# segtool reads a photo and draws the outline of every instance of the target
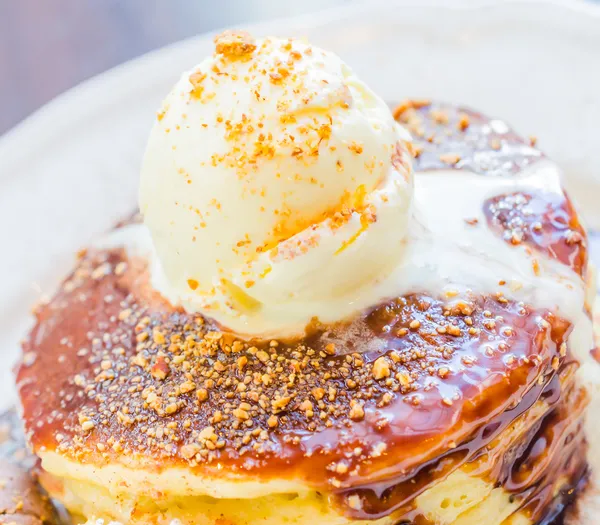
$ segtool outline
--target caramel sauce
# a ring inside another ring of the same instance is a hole
[[[525,140],[501,120],[493,119],[470,109],[437,102],[424,101],[416,105],[408,101],[400,105],[395,113],[398,121],[408,128],[414,140],[416,157],[414,161],[416,171],[443,169],[463,169],[487,176],[517,176],[522,170],[544,158],[543,153],[533,145],[531,140]]]
[[[587,256],[585,232],[574,210],[572,203],[564,193],[558,194],[546,192],[529,192],[497,196],[484,202],[484,211],[492,230],[499,231],[507,242],[514,245],[525,244],[570,267],[581,276],[585,275],[587,264]]]
[[[414,471],[408,473],[392,482],[374,484],[352,489],[339,495],[346,498],[354,494],[359,496],[363,502],[363,507],[360,512],[356,512],[352,515],[359,519],[373,519],[387,515],[392,511],[401,510],[402,515],[414,520],[420,515],[418,509],[413,509],[414,499],[428,488],[446,477],[453,471],[469,462],[474,463],[483,455],[488,455],[492,449],[489,448],[493,441],[499,438],[515,420],[524,415],[538,400],[543,398],[552,406],[558,403],[560,387],[557,374],[550,374],[552,378],[542,385],[536,384],[522,399],[516,407],[508,410],[488,424],[484,424],[474,432],[472,436],[456,447],[421,465]],[[529,476],[539,475],[547,478],[565,470],[551,470],[537,463],[535,457],[529,458],[525,456],[532,464],[529,469],[520,468],[519,473],[527,472]],[[515,492],[524,486],[530,490],[534,482],[530,479],[531,483],[524,482],[519,488],[516,484],[504,486],[507,491]],[[494,475],[487,474],[492,483],[503,483],[503,474],[495,472]],[[489,460],[483,460],[485,470],[490,468]],[[551,422],[543,427],[551,427],[549,431],[555,431],[554,426]],[[493,465],[494,471],[503,465],[496,457],[499,465]],[[580,456],[585,464],[585,453]],[[577,425],[581,425],[581,420],[576,420]],[[513,466],[509,462],[508,469]]]
[[[563,525],[565,514],[577,494],[584,490],[587,479],[587,473],[584,468],[579,472],[574,473],[570,480],[550,502],[544,502],[545,508],[541,506],[541,513],[535,525]],[[12,462],[26,466],[28,470],[37,462],[27,453],[21,432],[21,425],[14,411],[0,415],[0,425],[10,436],[9,440],[0,443],[0,457],[7,459]],[[413,515],[410,522],[404,520],[399,523],[410,523],[414,525],[433,525],[421,515]],[[543,419],[540,430],[534,433],[536,434],[548,433],[553,422],[553,418],[548,416]],[[56,483],[55,479],[40,470],[40,475],[44,476],[44,487],[50,483]],[[64,515],[62,519],[56,520],[56,518],[48,521],[48,525],[56,525],[70,522]],[[510,452],[505,455],[511,459],[505,463],[509,465],[514,458]],[[518,448],[522,451],[526,445],[522,445]],[[561,409],[561,413],[566,413],[567,409]],[[535,498],[535,503],[539,502],[541,498]],[[584,455],[581,451],[578,456],[583,457]],[[580,439],[572,442],[581,443]],[[552,412],[553,416],[557,409]],[[523,440],[526,444],[528,439]]]
[[[273,384],[256,386],[256,392],[272,400],[286,391],[295,395],[278,414],[278,426],[270,428],[271,406],[264,410],[244,394],[254,389],[251,383],[241,392],[239,383],[269,368],[246,349],[235,353],[224,343],[205,354],[190,354],[187,372],[173,363],[178,352],[169,348],[172,335],[194,336],[200,341],[211,333],[205,323],[197,330],[195,318],[156,301],[144,300],[141,307],[132,300],[144,294],[143,273],[116,275],[115,270],[123,261],[123,253],[86,253],[72,279],[52,301],[38,310],[36,326],[24,346],[25,355],[34,356],[19,368],[18,381],[26,429],[35,448],[56,449],[69,458],[99,464],[139,455],[157,470],[178,464],[215,476],[220,471],[249,473],[264,480],[291,471],[313,487],[333,493],[335,504],[354,517],[382,516],[402,507],[437,479],[464,464],[537,400],[558,369],[570,361],[563,344],[571,329],[570,324],[551,315],[501,298],[481,297],[449,307],[430,297],[417,295],[400,298],[380,307],[362,319],[316,334],[309,340],[271,350],[270,362],[296,367],[296,384],[289,386],[289,373],[273,376]],[[197,392],[211,377],[215,383],[207,399],[199,403],[192,394],[178,394],[176,413],[159,413],[142,400],[143,392],[153,388],[172,398],[191,372]],[[196,442],[196,434],[211,426],[224,446],[192,459],[184,456],[185,446]],[[328,418],[309,417],[301,404],[307,399],[318,408],[314,390],[317,385],[325,388],[320,409]],[[242,426],[229,408],[243,400],[253,407],[248,410],[252,427]],[[166,342],[149,344],[141,353],[147,362],[147,369],[134,364],[140,352],[139,341],[154,338],[159,326]],[[264,439],[244,442],[247,427],[266,432]],[[376,380],[376,361],[385,357],[390,373]],[[148,427],[171,428],[161,438],[148,439]],[[358,512],[347,505],[351,495],[358,495],[363,509]],[[156,365],[166,358],[165,377],[155,377]],[[220,425],[213,421],[217,409],[226,414]],[[249,359],[243,374],[238,367],[241,355]],[[335,340],[335,355],[323,352]],[[147,316],[149,323],[140,330],[138,320]],[[302,361],[302,353],[313,352],[313,359]],[[329,397],[329,388],[337,392],[334,400]],[[94,428],[83,427],[89,417]],[[358,417],[350,418],[359,403]]]
[[[444,169],[466,170],[488,177],[518,176],[521,171],[546,157],[531,143],[519,136],[502,121],[491,119],[473,110],[437,103],[420,103],[413,107],[408,101],[398,115],[398,120],[409,128],[414,137],[417,156],[414,161],[416,171]],[[570,267],[581,276],[585,276],[588,255],[586,233],[571,201],[562,189],[555,192],[541,191],[500,195],[490,199],[482,205],[492,230],[500,233],[507,242],[517,245],[524,244]],[[449,163],[451,154],[456,158]]]
[[[561,413],[560,376],[576,366],[565,344],[572,325],[548,312],[498,297],[474,296],[453,304],[419,293],[389,301],[348,324],[320,328],[302,341],[240,343],[203,318],[175,309],[149,290],[147,269],[118,250],[94,252],[86,253],[54,299],[36,310],[36,324],[23,346],[25,358],[17,373],[26,431],[35,450],[55,450],[69,458],[100,466],[127,458],[157,472],[178,465],[203,475],[222,476],[239,473],[266,480],[284,476],[296,477],[326,494],[343,513],[358,519],[396,514],[418,525],[427,523],[414,507],[414,497],[461,466],[480,462],[504,432],[542,398],[550,410],[533,434],[525,436],[510,468],[494,471],[535,517],[551,499],[554,478],[563,472],[574,487],[584,466],[577,412]],[[543,156],[499,123],[472,112],[446,107],[449,115],[431,114],[431,106],[404,110],[399,117],[418,130],[421,143],[416,169],[446,168],[451,153],[455,153],[454,169],[468,168],[485,175],[515,173]],[[524,197],[533,214],[526,215],[521,207],[490,214],[491,225],[501,231],[519,219],[523,225],[524,241],[583,273],[586,255],[584,243],[566,243],[566,231],[582,232],[569,201],[541,194]],[[542,447],[572,449],[568,459],[543,456]],[[480,474],[493,477],[488,464]],[[532,218],[542,222],[541,232]]]

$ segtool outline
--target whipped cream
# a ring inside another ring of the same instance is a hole
[[[216,38],[216,52],[184,75],[165,100],[149,139],[141,175],[140,208],[152,237],[158,259],[153,274],[154,285],[170,301],[213,318],[237,334],[282,336],[301,333],[313,317],[336,322],[371,304],[371,288],[398,266],[403,256],[413,198],[411,159],[405,141],[410,136],[398,126],[385,102],[372,92],[338,56],[301,41],[270,38],[255,40],[245,33],[226,33]]]

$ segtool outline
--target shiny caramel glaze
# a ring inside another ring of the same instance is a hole
[[[415,140],[415,170],[420,171],[442,169],[468,170],[485,176],[519,176],[521,171],[546,157],[535,147],[535,139],[524,140],[499,119],[491,119],[470,109],[423,101],[406,101],[398,106],[395,113],[398,120],[409,128]],[[525,244],[569,266],[584,277],[587,265],[586,234],[572,203],[561,187],[555,191],[533,190],[494,197],[482,204],[489,223],[493,230],[498,231],[506,241],[514,245]]]
[[[225,472],[245,472],[265,479],[290,470],[317,488],[344,493],[343,501],[356,508],[356,500],[343,489],[372,483],[384,475],[386,487],[413,475],[422,464],[450,452],[488,425],[487,439],[493,439],[513,418],[501,417],[502,423],[489,423],[512,409],[520,413],[532,405],[568,358],[565,342],[571,326],[548,312],[535,311],[500,297],[476,297],[449,307],[430,297],[408,296],[385,305],[351,324],[317,332],[301,343],[244,343],[214,330],[203,321],[147,297],[143,301],[147,273],[125,261],[123,252],[88,252],[53,301],[38,308],[36,325],[24,345],[25,361],[17,374],[26,428],[35,449],[52,449],[80,461],[101,464],[139,455],[155,469],[181,464],[216,475],[216,463],[226,466]],[[370,487],[360,491],[366,513],[382,515],[399,506],[392,498],[369,502]]]
[[[414,138],[415,160],[415,170],[420,171],[448,168],[463,169],[476,173],[489,176],[517,175],[527,167],[544,158],[543,153],[535,147],[535,140],[531,139],[527,141],[518,135],[503,121],[491,118],[470,109],[427,100],[407,100],[396,106],[394,112],[396,119],[408,128]]]
[[[577,511],[574,507],[577,498],[582,492],[586,490],[588,484],[589,472],[585,472],[578,483],[564,489],[560,491],[558,495],[550,502],[545,514],[535,525],[573,525],[577,523],[578,516]]]
[[[553,407],[521,442],[504,456],[503,471],[499,478],[505,489],[525,502],[524,508],[533,516],[546,516],[548,520],[558,509],[551,506],[556,488],[557,472],[565,478],[561,490],[563,497],[569,497],[577,488],[582,489],[586,481],[587,467],[585,454],[587,445],[583,429],[582,411],[587,405],[587,400],[584,392],[575,388],[571,388],[564,392],[548,390],[544,394],[552,399],[550,403]]]
[[[21,423],[13,410],[0,415],[0,458],[8,461],[12,464],[20,465],[23,470],[19,472],[24,477],[28,476],[32,479],[37,468],[30,469],[36,462],[26,449],[22,432]],[[549,502],[535,525],[564,525],[564,519],[572,504],[577,493],[584,489],[587,478],[584,471],[577,482],[578,475],[572,477],[572,483],[566,485],[553,500]],[[0,516],[0,523],[3,523],[2,518],[6,518],[6,523],[57,525],[62,524],[66,525],[71,522],[65,517],[58,519],[52,508],[43,506],[42,509],[48,509],[50,513],[38,510],[34,513],[6,514]],[[545,417],[536,434],[544,437],[552,432],[552,417]],[[0,486],[0,501],[7,495],[13,499],[14,493],[10,484]],[[566,438],[575,445],[570,448],[574,449],[582,441],[570,437]],[[525,447],[521,446],[516,451],[523,456]],[[505,456],[513,461],[515,453],[511,452]],[[416,516],[417,522],[423,522],[422,517]],[[36,493],[41,494],[37,485],[35,489]],[[560,411],[563,415],[568,411],[564,409]],[[510,464],[509,460],[505,461],[505,465]],[[531,440],[523,440],[526,444]],[[46,478],[50,477],[45,473]],[[26,506],[25,510],[30,507]]]
[[[505,240],[515,245],[526,243],[569,266],[580,275],[585,275],[587,259],[584,229],[580,223],[572,204],[564,194],[559,195],[548,193],[528,193],[520,192],[490,199],[484,203],[487,218],[493,228],[501,231]]]
[[[582,392],[575,389],[577,395],[567,399],[561,398],[561,383],[569,384],[571,375],[577,366],[565,353],[565,348],[557,354],[563,358],[553,355],[550,367],[543,371],[543,367],[532,367],[542,373],[532,385],[531,376],[524,382],[530,389],[519,392],[518,403],[505,384],[497,391],[488,378],[480,375],[482,369],[461,379],[475,388],[471,391],[472,397],[466,398],[460,414],[463,423],[472,420],[478,422],[472,425],[468,437],[459,443],[451,444],[446,450],[398,475],[392,484],[387,481],[365,485],[342,492],[347,501],[354,495],[361,500],[360,509],[352,514],[358,518],[373,518],[385,515],[387,508],[403,509],[402,514],[419,523],[419,509],[413,509],[413,499],[429,487],[438,479],[447,475],[460,466],[468,465],[470,471],[488,477],[492,483],[502,484],[506,489],[526,501],[531,496],[538,495],[541,488],[553,490],[557,472],[564,473],[570,478],[571,468],[551,469],[540,459],[525,454],[524,458],[531,463],[519,465],[517,473],[512,473],[532,437],[519,435],[515,442],[508,441],[509,427],[526,416],[527,411],[538,401],[542,401],[548,405],[547,420],[535,425],[535,430],[552,435],[548,442],[557,447],[563,435],[556,422],[557,418],[549,416],[559,412],[563,417],[570,414],[569,422],[576,430],[579,445],[584,436],[581,430],[581,412],[588,402]],[[491,409],[490,402],[507,401],[503,411],[485,421],[481,414]],[[577,455],[578,467],[585,466],[585,453],[582,447]],[[546,507],[537,507],[531,511],[534,517],[542,514]],[[528,480],[515,483],[512,476],[518,474]],[[549,493],[539,500],[549,503],[553,494]],[[492,363],[484,363],[484,369],[493,373]],[[534,337],[533,348],[538,344],[546,344]],[[572,475],[577,481],[581,474],[578,470]],[[477,388],[484,402],[478,403]],[[507,373],[499,368],[494,371],[502,375]],[[437,417],[436,411],[430,409],[431,417]],[[509,319],[510,326],[515,326],[515,319]],[[544,460],[554,459],[550,453]],[[499,342],[499,348],[503,349],[503,342]],[[503,360],[513,360],[505,355]],[[411,428],[405,428],[404,432],[410,432]],[[428,441],[430,436],[422,436]]]
[[[26,450],[20,422],[13,410],[0,415],[0,458],[20,467],[19,475],[23,478],[35,479],[35,469],[29,469],[35,464],[35,460]],[[587,473],[583,472],[577,484],[577,475],[572,477],[572,483],[566,485],[554,499],[547,504],[536,525],[563,525],[565,516],[575,498],[576,494],[585,488],[586,478]],[[62,524],[66,525],[71,522],[65,517],[58,519],[57,515],[49,504],[38,508],[33,513],[31,504],[25,505],[19,514],[5,514],[0,516],[0,524],[5,517],[6,523],[57,525]],[[552,417],[545,417],[536,434],[543,437],[552,432]],[[0,501],[7,497],[13,502],[14,493],[12,484],[0,485]],[[40,494],[43,502],[48,501],[37,486],[33,486],[37,498]],[[581,439],[567,438],[572,444],[572,450],[581,443]],[[524,457],[524,446],[516,450]],[[514,451],[505,456],[514,460]],[[422,523],[421,517],[417,516],[417,521]],[[563,415],[568,410],[564,409],[560,411]],[[510,464],[509,460],[505,461],[505,465]],[[524,440],[525,444],[530,441]]]
[[[414,497],[460,466],[485,464],[480,474],[501,479],[536,517],[550,501],[554,480],[563,475],[575,487],[585,466],[584,447],[575,447],[572,462],[544,461],[530,441],[544,439],[558,444],[565,435],[582,444],[582,432],[575,432],[584,400],[562,411],[559,376],[577,368],[565,343],[572,326],[549,312],[509,301],[502,296],[475,296],[449,301],[417,293],[390,301],[346,324],[324,327],[316,323],[302,341],[238,341],[198,315],[190,315],[169,305],[149,289],[146,264],[117,249],[85,252],[55,297],[36,309],[36,324],[24,344],[24,358],[17,375],[27,435],[36,451],[53,450],[77,461],[100,465],[135,458],[146,468],[159,470],[179,465],[204,475],[250,474],[254,480],[293,476],[330,495],[331,503],[356,518],[385,516],[396,510],[417,523],[425,523],[412,506]],[[427,134],[417,148],[417,170],[453,166],[473,169],[483,175],[497,175],[500,170],[515,172],[542,157],[511,132],[487,132],[492,124],[479,114],[445,107],[448,120],[423,103],[397,112],[410,124],[420,114],[423,128],[434,126],[446,137],[439,141]],[[513,464],[526,465],[518,472],[527,481],[517,483],[510,464],[500,469],[498,458],[489,465],[481,457],[490,454],[501,434],[540,399],[552,399],[536,433],[522,437]],[[544,233],[535,247],[562,261],[585,266],[584,232],[576,255],[565,258],[549,225],[546,207],[538,213]],[[490,227],[504,232],[513,217],[490,213]],[[506,144],[497,149],[489,144],[498,134]],[[572,414],[567,423],[551,414]],[[450,147],[460,159],[450,159]],[[570,224],[573,208],[566,208]]]

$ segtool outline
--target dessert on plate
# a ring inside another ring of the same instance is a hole
[[[595,282],[587,258],[585,229],[560,183],[560,168],[502,122],[469,110],[423,100],[405,101],[393,111],[335,55],[297,39],[253,38],[243,32],[227,32],[215,38],[215,53],[181,77],[157,114],[141,171],[140,210],[79,254],[75,268],[52,299],[36,309],[36,324],[25,342],[17,378],[27,439],[40,461],[39,477],[46,491],[69,510],[75,523],[219,525],[292,524],[541,525],[564,520],[575,499],[592,489],[597,471],[597,441],[588,408],[598,396],[591,316]]]

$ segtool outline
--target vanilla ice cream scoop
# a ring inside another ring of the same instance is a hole
[[[247,336],[300,334],[313,317],[325,322],[341,320],[372,301],[367,292],[374,282],[385,277],[401,258],[412,202],[412,173],[405,132],[395,122],[386,104],[358,79],[340,58],[302,41],[271,38],[255,40],[245,33],[225,33],[216,38],[216,52],[182,77],[165,100],[150,136],[141,175],[140,207],[152,237],[159,263],[154,276],[155,285],[170,301],[212,317],[228,329]]]

